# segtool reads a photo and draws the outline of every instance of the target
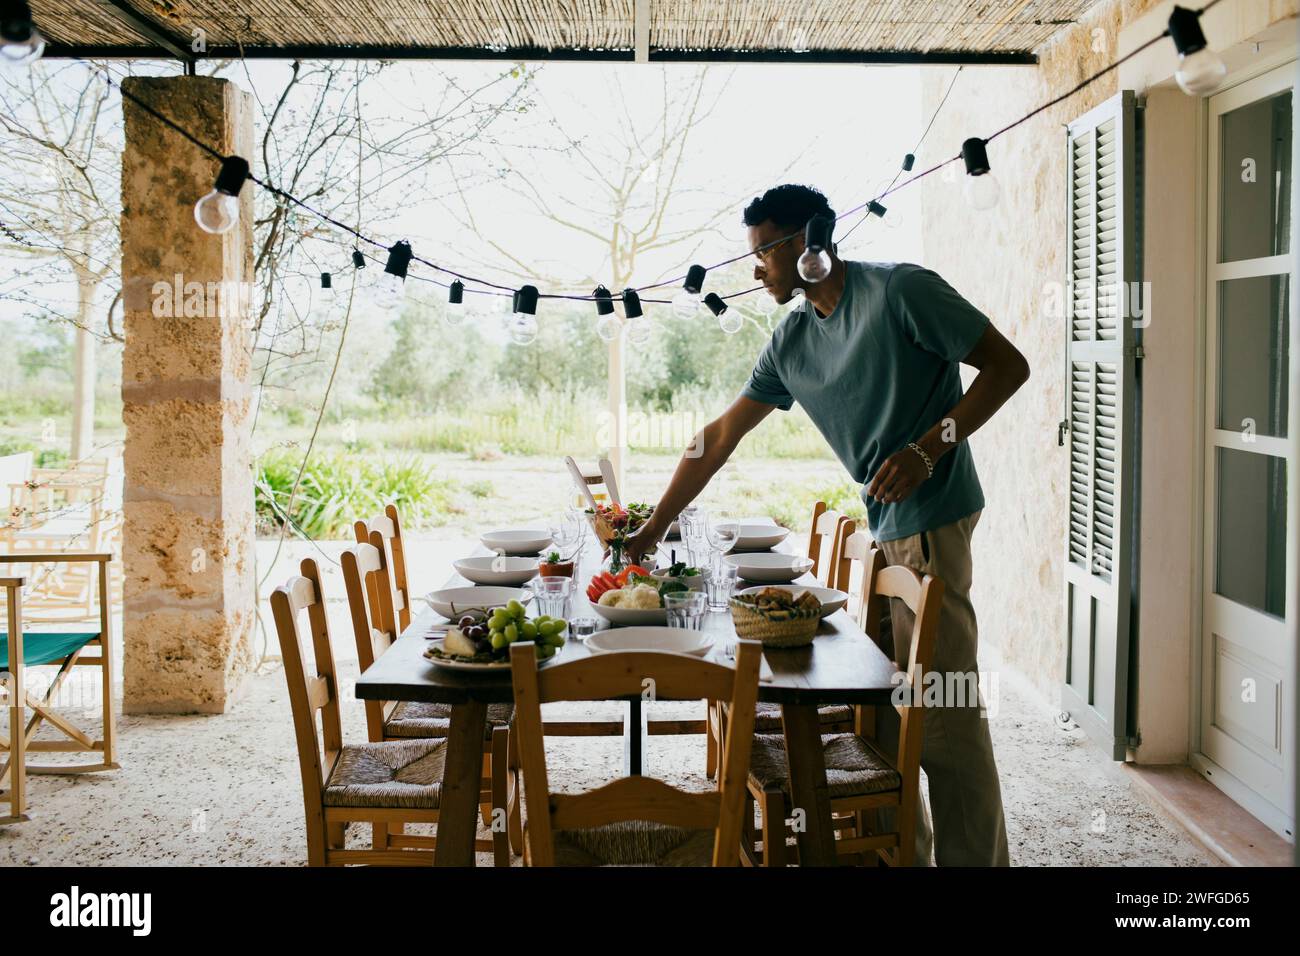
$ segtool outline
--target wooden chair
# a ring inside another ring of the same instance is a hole
[[[377,515],[368,521],[359,520],[354,523],[354,534],[358,544],[370,543],[383,552],[390,571],[391,600],[399,628],[398,634],[411,624],[411,603],[399,515],[395,505],[388,504],[383,515]]]
[[[365,671],[392,645],[400,633],[394,621],[393,591],[380,530],[371,532],[376,544],[362,543],[344,551],[340,557],[361,671]],[[488,707],[488,730],[484,745],[481,811],[485,823],[493,828],[491,841],[476,841],[476,849],[493,851],[495,865],[509,866],[511,836],[518,851],[523,852],[517,772],[512,769],[509,753],[509,726],[511,707],[507,704]],[[450,704],[366,700],[368,738],[373,742],[446,738],[450,729]],[[384,822],[374,824],[374,846],[387,846],[394,837]],[[493,824],[496,810],[504,811],[507,830]]]
[[[0,685],[0,696],[5,697],[9,713],[8,736],[0,736],[0,753],[6,757],[0,775],[10,774],[11,816],[21,815],[24,774],[69,774],[118,769],[116,760],[109,575],[110,554],[72,552],[55,554],[27,553],[0,555],[0,566],[81,563],[97,567],[98,603],[96,619],[76,629],[29,631],[24,629],[23,594],[25,576],[4,577],[6,594],[6,631],[0,634],[0,671],[8,672],[8,680]],[[99,693],[103,724],[98,738],[92,737],[56,708],[56,698],[76,666],[100,667]],[[28,757],[33,753],[72,753],[96,755],[96,761],[64,764],[33,764]],[[27,669],[46,666],[57,668],[44,694],[34,694],[29,687]],[[36,740],[36,734],[43,725],[51,726],[67,739]],[[88,648],[96,648],[97,654],[86,655]]]
[[[528,813],[525,831],[525,863],[532,866],[605,865],[735,866],[739,863],[748,766],[761,653],[758,642],[739,641],[735,669],[681,654],[628,652],[594,655],[538,670],[535,644],[522,641],[511,646],[512,675],[516,712],[516,732]],[[726,700],[734,706],[738,715],[727,730],[718,789],[690,794],[650,777],[628,776],[582,794],[552,794],[548,784],[541,705],[553,701],[589,701],[642,695],[650,685],[657,700]]]
[[[836,587],[832,582],[839,563],[839,544],[843,540],[842,525],[850,520],[841,512],[829,510],[824,501],[815,502],[810,528],[807,556],[813,561],[812,574],[825,587]]]
[[[309,866],[363,863],[382,865],[427,865],[432,863],[435,837],[402,834],[407,823],[437,824],[446,741],[428,738],[344,745],[342,739],[339,688],[319,570],[314,559],[308,558],[301,563],[301,573],[273,591],[270,601],[281,647],[293,718],[303,789]],[[369,849],[345,849],[346,825],[354,822],[367,823],[397,833]],[[311,662],[305,657],[298,616],[307,611],[313,649]]]
[[[944,588],[938,579],[901,566],[885,567],[883,553],[873,548],[866,560],[867,573],[863,583],[863,623],[874,640],[874,622],[879,622],[884,599],[901,599],[915,615],[907,662],[893,705],[901,718],[895,758],[866,734],[860,721],[855,733],[833,735],[822,738],[830,786],[830,803],[838,832],[837,853],[862,860],[878,858],[888,865],[909,866],[914,862],[916,817],[918,812],[920,759],[924,739],[922,685],[933,652]],[[752,820],[753,801],[758,803],[761,814],[761,855],[751,837],[744,842],[748,862],[781,867],[787,862],[787,819],[791,811],[786,757],[782,738],[774,735],[755,736],[748,786],[748,820]],[[893,825],[887,829],[876,825],[877,809],[893,809]],[[857,707],[859,721],[867,708]]]

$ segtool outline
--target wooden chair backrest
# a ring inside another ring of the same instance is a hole
[[[809,540],[807,556],[814,562],[811,572],[824,586],[832,587],[839,558],[836,552],[837,537],[842,523],[848,519],[840,512],[828,509],[824,501],[817,501],[814,506],[809,535]]]
[[[368,520],[357,520],[354,525],[354,532],[357,543],[369,543],[380,549],[384,554],[390,571],[391,603],[396,613],[399,633],[411,624],[411,603],[399,514],[395,505],[387,504],[384,514],[375,516]]]
[[[306,557],[301,564],[301,575],[293,577],[273,592],[270,600],[286,674],[308,819],[319,816],[324,785],[338,759],[342,746],[341,721],[337,679],[324,596],[318,567],[314,559]],[[313,656],[309,667],[299,626],[299,616],[305,609],[308,617]]]
[[[735,669],[682,654],[641,652],[601,653],[538,671],[535,644],[521,641],[511,647],[512,678],[516,711],[515,724],[525,796],[530,811],[526,836],[531,866],[554,865],[554,831],[580,829],[629,820],[644,820],[690,829],[715,829],[713,866],[738,865],[762,646],[756,642],[739,641]],[[578,701],[643,696],[649,689],[656,700],[718,700],[732,703],[716,791],[689,793],[644,775],[626,777],[582,794],[550,794],[547,778],[541,704],[556,701]]]
[[[399,633],[395,623],[391,589],[384,551],[381,544],[360,543],[343,551],[340,557],[360,669],[363,673],[394,643]],[[384,723],[396,708],[398,702],[366,700],[365,705],[369,738],[373,742],[382,741]]]

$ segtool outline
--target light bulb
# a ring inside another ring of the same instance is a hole
[[[617,315],[613,314],[600,315],[596,324],[596,332],[601,339],[606,342],[611,342],[618,338],[621,331],[622,324]]]
[[[30,9],[24,0],[11,1],[4,4],[5,10],[0,16],[0,63],[13,67],[25,66],[33,62],[41,56],[45,47],[45,41],[32,22]]]
[[[1226,74],[1226,66],[1221,58],[1213,51],[1206,47],[1193,53],[1179,56],[1180,66],[1175,75],[1176,80],[1181,89],[1189,95],[1201,95],[1211,93],[1220,86]]]
[[[42,56],[45,46],[45,40],[34,29],[29,40],[21,42],[13,42],[6,40],[0,44],[0,63],[14,67],[23,67],[31,64]]]
[[[627,337],[630,344],[640,347],[647,345],[653,337],[653,329],[650,319],[645,316],[628,321],[627,326]]]
[[[380,274],[375,283],[374,292],[375,305],[381,309],[387,311],[399,308],[404,301],[406,290],[404,278],[395,274],[385,271]]]
[[[798,270],[801,277],[809,282],[818,282],[823,280],[830,274],[832,263],[828,252],[824,249],[807,248],[800,257],[798,261]]]
[[[743,326],[744,321],[744,317],[737,309],[731,308],[726,308],[718,317],[719,326],[724,333],[731,334],[735,334],[739,332]]]
[[[465,317],[465,307],[460,304],[448,304],[443,314],[444,321],[448,326],[455,327],[462,325]]]
[[[443,314],[446,324],[453,327],[462,324],[466,308],[464,304],[464,286],[462,280],[456,279],[448,287],[448,304]]]
[[[700,297],[698,293],[693,293],[683,288],[674,297],[672,301],[673,312],[677,317],[685,319],[693,317],[698,311],[700,304]]]
[[[805,300],[805,290],[799,287],[794,287],[791,292],[791,297],[786,304],[790,305],[793,308],[801,308]]]
[[[530,344],[536,339],[538,332],[538,324],[536,316],[525,313],[514,313],[509,328],[509,337],[513,343],[523,346]]]
[[[212,234],[224,234],[234,227],[239,217],[239,197],[214,189],[196,203],[194,211],[196,222],[201,229]]]
[[[1001,191],[999,182],[992,173],[984,173],[979,175],[967,175],[963,189],[966,200],[972,208],[982,211],[991,209],[998,204]]]

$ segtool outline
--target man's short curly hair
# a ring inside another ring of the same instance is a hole
[[[756,226],[769,219],[777,226],[784,229],[803,228],[812,217],[820,215],[835,219],[835,214],[824,194],[814,187],[796,184],[784,184],[769,189],[760,197],[755,198],[744,210],[743,221],[746,226]]]

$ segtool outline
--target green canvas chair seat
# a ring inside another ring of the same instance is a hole
[[[26,666],[36,666],[61,662],[74,652],[84,647],[91,641],[99,637],[99,631],[87,631],[52,633],[32,633],[24,630],[22,634],[24,662]],[[9,665],[8,635],[7,631],[0,631],[0,670],[7,670]]]

